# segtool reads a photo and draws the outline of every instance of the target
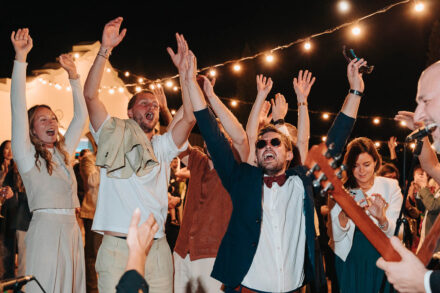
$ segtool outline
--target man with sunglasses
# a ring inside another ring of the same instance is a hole
[[[295,292],[304,285],[314,280],[315,266],[314,252],[315,244],[313,193],[311,179],[305,176],[305,168],[300,166],[287,170],[287,162],[293,159],[291,144],[287,137],[271,126],[265,127],[259,132],[256,148],[258,168],[245,163],[239,163],[235,160],[229,143],[219,129],[214,116],[208,109],[201,90],[194,78],[188,81],[189,94],[198,124],[214,163],[214,167],[231,197],[233,209],[229,225],[219,249],[211,276],[222,282],[225,286],[226,292]],[[348,66],[347,73],[350,84],[350,89],[341,111],[328,134],[328,142],[334,142],[333,155],[340,153],[352,129],[364,87],[359,67],[367,63],[362,59],[352,61]]]

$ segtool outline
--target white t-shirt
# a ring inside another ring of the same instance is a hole
[[[171,131],[161,135],[154,135],[151,141],[154,152],[159,164],[152,169],[146,176],[139,177],[134,173],[130,178],[126,179],[112,178],[108,177],[105,168],[101,168],[100,177],[100,184],[96,209],[93,223],[92,230],[99,232],[109,231],[127,234],[132,214],[135,208],[139,207],[141,211],[141,223],[145,221],[152,212],[159,226],[159,229],[154,238],[161,238],[165,236],[164,227],[167,215],[168,207],[168,185],[170,173],[170,163],[174,157],[187,148],[187,142],[179,150],[172,139]],[[99,147],[99,137],[102,127],[110,117],[109,115],[106,120],[101,126],[99,130],[95,132],[90,124],[90,129],[93,136]]]

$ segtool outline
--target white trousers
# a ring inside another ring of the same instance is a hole
[[[222,283],[210,276],[216,258],[207,258],[191,261],[188,254],[183,260],[177,253],[173,252],[174,260],[175,273],[174,288],[174,293],[209,293],[214,292],[224,293],[221,289]]]

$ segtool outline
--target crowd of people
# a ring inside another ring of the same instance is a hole
[[[11,41],[16,54],[12,73],[11,94],[12,138],[0,144],[1,251],[0,280],[30,274],[39,281],[26,283],[26,292],[40,292],[40,285],[48,292],[361,292],[369,293],[388,292],[393,287],[400,292],[440,292],[440,244],[436,248],[427,269],[415,255],[429,234],[440,211],[440,164],[428,138],[424,138],[418,164],[408,178],[400,178],[403,168],[396,150],[396,137],[389,140],[389,158],[382,158],[371,139],[365,136],[349,140],[365,90],[361,68],[367,66],[366,60],[355,58],[347,64],[348,93],[327,135],[326,143],[332,156],[341,158],[345,169],[343,185],[370,220],[384,234],[401,257],[399,262],[385,261],[374,246],[344,209],[329,196],[322,198],[305,164],[309,148],[310,126],[307,98],[316,79],[309,70],[300,70],[292,83],[297,98],[298,122],[296,127],[284,120],[288,110],[286,99],[280,92],[268,101],[274,81],[260,74],[256,78],[257,95],[245,129],[214,91],[215,81],[198,74],[196,57],[189,47],[183,35],[176,34],[177,50],[166,48],[179,74],[183,105],[172,117],[162,88],[136,93],[128,102],[126,119],[110,116],[98,94],[106,63],[115,47],[123,40],[127,30],[121,28],[123,19],[119,17],[105,24],[99,51],[89,72],[83,89],[72,57],[64,53],[59,59],[61,67],[67,72],[72,90],[74,115],[65,134],[60,134],[58,118],[48,105],[35,105],[28,109],[26,102],[26,78],[27,56],[34,44],[27,28],[12,32]],[[416,113],[400,111],[395,120],[405,121],[411,131],[428,123],[440,123],[440,63],[436,63],[424,71],[419,81]],[[93,150],[81,150],[75,165],[74,154],[88,118]],[[189,145],[188,138],[196,122],[204,141],[203,146]],[[403,205],[406,220],[399,238],[395,237],[396,223]],[[440,152],[440,131],[438,127],[433,133],[434,147]],[[159,115],[163,120],[167,131],[158,134]],[[409,188],[407,200],[403,203],[406,184]]]

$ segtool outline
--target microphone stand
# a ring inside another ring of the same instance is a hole
[[[402,224],[408,224],[407,220],[404,216],[405,212],[405,207],[408,195],[409,188],[410,182],[413,178],[413,170],[418,160],[418,156],[420,155],[422,149],[423,143],[422,139],[417,139],[416,146],[414,150],[410,168],[408,176],[408,180],[404,180],[406,179],[406,143],[404,143],[403,169],[404,189],[402,206],[401,207],[398,218],[396,221],[396,227],[394,232],[394,236],[397,236],[399,231]],[[385,289],[386,279],[386,275],[384,274],[381,285],[380,292],[383,293]],[[390,286],[390,292],[394,292],[393,286]]]

